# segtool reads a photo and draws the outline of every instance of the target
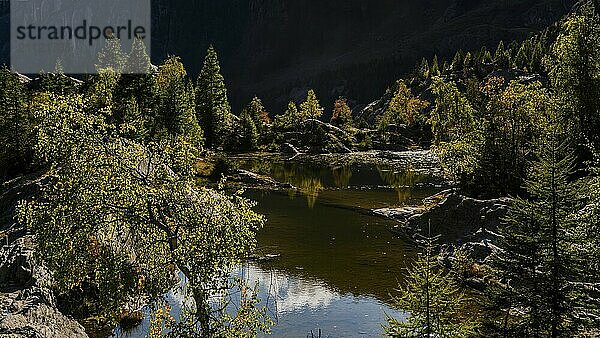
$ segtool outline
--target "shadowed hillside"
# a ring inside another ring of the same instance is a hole
[[[198,74],[208,44],[213,43],[219,52],[233,106],[236,112],[255,95],[261,96],[272,111],[280,112],[289,99],[302,100],[307,87],[313,87],[328,107],[338,95],[344,95],[359,103],[369,103],[397,78],[411,70],[420,58],[434,56],[451,57],[457,49],[476,49],[484,45],[495,46],[499,40],[519,39],[554,22],[571,8],[574,0],[379,0],[375,1],[349,0],[316,1],[310,0],[225,0],[219,1],[153,0],[153,61],[158,62],[169,54],[180,55],[192,74]],[[8,1],[0,4],[0,31],[8,32]],[[0,40],[0,56],[5,60],[8,55],[8,34],[2,33]]]
[[[156,59],[168,53],[180,55],[193,73],[198,71],[208,43],[213,42],[219,51],[234,107],[238,108],[256,94],[263,97],[271,110],[280,110],[289,99],[302,99],[307,87],[315,87],[319,96],[328,104],[339,95],[345,95],[363,104],[376,97],[399,76],[410,70],[421,57],[436,54],[451,57],[457,49],[476,49],[483,45],[495,46],[500,39],[509,40],[526,37],[530,32],[545,28],[569,10],[573,0],[513,0],[505,1],[483,0],[385,0],[371,1],[353,0],[311,1],[252,0],[198,1],[193,4],[182,0],[161,0],[164,4],[156,20],[157,32],[154,51]]]

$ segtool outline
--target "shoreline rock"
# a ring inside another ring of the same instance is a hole
[[[460,195],[452,190],[448,190],[424,200],[424,206],[393,208],[388,208],[373,210],[374,214],[397,220],[399,224],[390,231],[404,238],[414,241],[424,237],[442,235],[441,242],[454,247],[462,247],[477,262],[484,262],[495,249],[494,243],[497,236],[496,231],[502,220],[507,214],[511,199],[507,198],[502,198],[487,200],[480,200]]]
[[[242,184],[246,187],[253,188],[266,188],[274,190],[289,189],[296,189],[292,184],[279,182],[272,178],[267,176],[263,176],[243,169],[239,169],[233,171],[227,175],[227,180],[233,182]]]
[[[1,217],[0,222],[1,228],[0,237],[4,244],[0,249],[0,337],[15,338],[52,338],[57,337],[84,338],[88,337],[82,325],[72,318],[65,315],[57,308],[56,299],[51,289],[52,279],[50,272],[42,265],[35,261],[33,235],[29,234],[23,226],[13,221],[15,203],[20,199],[29,196],[37,190],[42,182],[43,178],[30,179],[22,178],[7,183],[2,188],[2,193],[0,197]]]

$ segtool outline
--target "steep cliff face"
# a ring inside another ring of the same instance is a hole
[[[421,57],[436,54],[450,58],[457,49],[475,49],[484,45],[495,46],[499,40],[519,39],[556,21],[570,9],[575,0],[379,0],[375,1],[353,0],[330,0],[326,1],[304,0],[233,0],[211,1],[160,0],[162,9],[158,18],[155,33],[154,56],[158,59],[168,53],[181,55],[193,74],[197,73],[201,65],[204,51],[209,43],[214,43],[219,51],[234,107],[238,109],[255,94],[261,96],[273,110],[277,111],[290,99],[300,100],[307,87],[315,87],[322,99],[328,103],[338,95],[344,95],[359,102],[365,103],[381,94],[392,81],[411,69]]]

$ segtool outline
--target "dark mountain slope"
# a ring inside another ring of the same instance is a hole
[[[270,108],[278,110],[290,99],[301,99],[306,87],[315,87],[322,98],[328,103],[338,95],[344,95],[363,103],[375,98],[395,79],[412,68],[421,57],[429,57],[436,53],[450,58],[457,49],[477,49],[483,45],[495,46],[499,40],[519,39],[554,22],[569,10],[574,0],[379,0],[375,1],[353,0],[330,0],[326,1],[302,0],[234,0],[212,1],[160,0],[163,4],[156,21],[154,52],[157,59],[168,53],[181,55],[193,74],[198,72],[207,44],[213,42],[220,51],[222,63],[235,109],[256,94],[264,98]]]
[[[302,99],[307,87],[314,87],[325,104],[329,106],[333,98],[343,95],[362,103],[371,101],[396,79],[411,69],[421,57],[431,57],[435,52],[442,57],[451,57],[457,49],[477,49],[484,45],[495,46],[500,39],[508,40],[519,39],[554,22],[570,9],[575,0],[329,0],[325,1],[305,0],[153,0],[153,60],[158,62],[169,54],[181,55],[192,76],[199,72],[208,43],[214,43],[219,52],[233,104],[236,111],[255,94],[261,96],[272,111],[277,112],[285,105],[288,99]],[[0,59],[6,59],[8,54],[8,21],[7,6],[0,4],[0,55]]]

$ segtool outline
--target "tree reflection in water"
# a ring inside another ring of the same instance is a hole
[[[413,197],[413,190],[416,184],[423,182],[425,180],[426,176],[419,173],[409,166],[406,168],[401,170],[397,170],[384,166],[379,166],[378,164],[377,169],[381,178],[385,183],[387,185],[392,187],[397,191],[398,197],[398,205],[403,205]]]
[[[309,208],[313,208],[322,193],[328,189],[349,189],[353,186],[364,188],[379,188],[384,187],[394,189],[397,193],[396,205],[403,205],[415,197],[415,190],[419,190],[414,186],[432,179],[431,175],[417,170],[409,164],[402,168],[388,164],[376,164],[364,165],[356,164],[332,165],[312,162],[308,160],[300,162],[288,162],[278,159],[263,157],[244,157],[233,160],[230,164],[237,168],[242,168],[263,175],[269,176],[277,181],[288,183],[294,187],[287,192],[291,199],[302,195],[306,197]]]

